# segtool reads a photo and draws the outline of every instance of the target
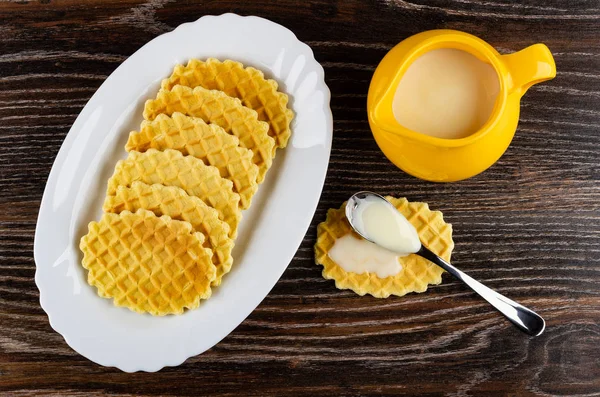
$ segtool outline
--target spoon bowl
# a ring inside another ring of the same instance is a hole
[[[371,192],[367,191],[360,191],[351,196],[347,202],[345,208],[345,214],[350,224],[356,233],[366,240],[378,244],[373,241],[367,236],[363,234],[361,230],[355,226],[356,224],[355,219],[356,211],[358,207],[360,201],[365,200],[370,197],[375,197],[384,201],[388,205],[396,212],[396,208],[391,203],[382,196],[376,193]]]

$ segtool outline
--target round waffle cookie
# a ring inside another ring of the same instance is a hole
[[[177,150],[186,155],[190,155],[200,159],[206,164],[218,167],[221,176],[232,181],[234,190],[240,195],[240,205],[242,209],[246,209],[250,206],[252,197],[258,189],[257,179],[259,170],[252,160],[253,154],[251,150],[239,146],[239,139],[225,132],[222,128],[215,124],[207,124],[201,119],[186,116],[177,112],[170,117],[164,114],[160,114],[152,121],[144,121],[141,126],[140,131],[131,131],[125,150],[143,152],[151,148],[160,150],[169,149]]]
[[[150,149],[143,153],[132,151],[125,160],[121,160],[116,164],[114,173],[108,182],[107,195],[114,196],[119,185],[129,187],[137,180],[147,184],[162,184],[166,186],[174,186],[184,189],[187,194],[197,197],[218,211],[220,219],[226,222],[230,227],[230,237],[235,238],[237,234],[237,227],[241,218],[241,211],[239,207],[240,196],[233,191],[233,183],[221,177],[219,171],[216,167],[206,165],[200,160],[192,156],[184,156],[176,150],[167,149],[161,152],[154,149]]]
[[[240,146],[253,151],[253,162],[259,167],[258,184],[263,181],[266,173],[271,166],[275,153],[275,141],[268,135],[269,125],[265,122],[259,120],[257,112],[243,105],[239,99],[230,97],[223,92],[215,90],[208,90],[202,87],[192,88],[176,84],[171,90],[160,89],[156,99],[146,101],[144,111],[144,119],[153,121],[158,115],[163,113],[170,116],[176,111],[192,117],[198,117],[209,123],[216,124],[221,127],[227,132],[239,138]]]
[[[287,107],[288,103],[288,95],[278,91],[278,84],[273,80],[265,78],[263,72],[251,67],[245,67],[239,62],[228,60],[222,62],[214,58],[210,58],[205,61],[190,59],[187,65],[177,65],[171,76],[162,82],[162,88],[169,90],[177,84],[192,87],[202,86],[207,89],[224,91],[227,95],[240,99],[244,105],[257,111],[259,119],[270,124],[269,135],[276,140],[276,145],[281,148],[285,148],[291,134],[290,124],[294,116],[293,111]]]
[[[183,189],[173,186],[165,186],[158,184],[149,185],[138,181],[132,183],[131,187],[121,186],[117,187],[115,195],[106,197],[103,208],[105,212],[118,213],[125,211],[136,212],[139,208],[151,211],[158,216],[166,215],[175,220],[189,222],[195,232],[200,232],[205,236],[204,247],[212,249],[212,261],[216,268],[216,278],[212,282],[212,286],[220,285],[223,275],[230,271],[233,261],[231,252],[235,243],[228,236],[230,228],[227,224],[219,219],[218,213],[214,208],[210,207],[197,197],[189,196]]]
[[[90,222],[88,226],[89,232],[80,240],[80,248],[84,255],[82,263],[84,268],[88,270],[88,283],[97,288],[98,295],[105,298],[112,298],[115,306],[123,306],[137,312],[160,316],[168,314],[181,314],[185,308],[192,309],[199,307],[199,300],[211,297],[211,284],[216,274],[216,269],[211,260],[212,251],[202,246],[204,236],[200,233],[193,233],[190,223],[173,220],[169,216],[157,217],[152,212],[141,209],[134,213],[125,211],[120,214],[105,213],[99,222]]]
[[[323,266],[323,278],[328,279],[334,279],[337,289],[350,289],[362,296],[368,293],[377,298],[386,298],[391,295],[402,296],[411,292],[424,292],[429,284],[439,284],[442,280],[443,269],[421,257],[414,254],[399,258],[402,268],[398,274],[384,278],[380,278],[374,273],[365,273],[359,274],[347,272],[329,257],[328,253],[337,239],[353,231],[345,216],[345,202],[340,209],[329,209],[326,220],[318,225],[317,236],[317,241],[315,245],[315,257],[316,263]],[[444,222],[442,213],[438,211],[431,211],[426,203],[409,202],[404,198],[395,198],[387,196],[387,198],[410,222],[416,229],[422,243],[435,253],[449,262],[454,245],[452,238],[452,226]]]

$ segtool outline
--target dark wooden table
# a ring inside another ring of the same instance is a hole
[[[140,396],[145,395],[344,395],[446,395],[450,396],[545,395],[600,396],[600,1],[525,1],[424,0],[346,1],[162,1],[40,1],[0,2],[0,395]],[[38,302],[32,247],[38,209],[50,167],[74,119],[100,84],[120,63],[150,39],[205,14],[220,14],[226,12],[262,16],[287,26],[312,47],[319,62],[324,66],[335,120],[331,162],[321,201],[307,235],[285,274],[261,305],[230,335],[207,353],[157,373],[125,373],[93,364],[70,349],[50,325]],[[503,52],[515,51],[537,42],[545,42],[554,53],[558,71],[557,79],[531,89],[523,99],[521,121],[514,141],[502,159],[484,174],[460,183],[434,184],[412,178],[394,167],[378,149],[370,133],[365,110],[367,87],[376,64],[394,44],[414,33],[435,28],[454,28],[478,35]],[[544,335],[532,339],[519,332],[472,292],[448,276],[425,294],[380,300],[337,290],[312,261],[316,227],[329,207],[336,207],[352,193],[363,188],[429,202],[432,208],[442,210],[455,229],[454,262],[491,287],[533,308],[546,318],[548,326]]]

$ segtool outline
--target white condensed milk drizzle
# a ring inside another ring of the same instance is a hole
[[[385,201],[371,197],[367,197],[359,200],[355,210],[354,223],[356,230],[370,241],[357,237],[352,234],[346,235],[336,241],[328,254],[333,261],[348,272],[359,274],[367,272],[376,273],[379,278],[389,277],[399,273],[403,269],[398,258],[417,252],[422,247],[416,230],[408,220],[390,204]]]
[[[395,275],[401,271],[402,267],[399,261],[399,255],[393,252],[387,250],[375,244],[349,233],[335,241],[334,245],[328,253],[330,258],[347,272],[359,274],[367,272],[377,274],[378,278],[383,278]]]
[[[413,225],[397,210],[389,203],[375,197],[367,197],[358,201],[358,205],[355,210],[354,225],[358,232],[363,236],[380,246],[403,256],[415,253],[421,248],[421,243],[417,232]]]

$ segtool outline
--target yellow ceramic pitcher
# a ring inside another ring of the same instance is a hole
[[[451,30],[432,30],[415,35],[403,41],[390,50],[377,67],[371,82],[368,95],[368,118],[374,136],[380,148],[393,163],[406,172],[421,179],[439,182],[447,182],[465,179],[484,171],[498,160],[508,147],[514,135],[518,123],[521,97],[532,85],[555,77],[556,72],[554,60],[548,48],[542,44],[536,44],[510,55],[501,55],[492,47],[481,39],[463,32]],[[415,132],[400,125],[393,116],[392,103],[396,89],[403,75],[411,63],[425,52],[441,48],[453,48],[468,52],[494,68],[498,76],[500,89],[491,117],[477,132],[464,138],[456,139],[443,139]]]

